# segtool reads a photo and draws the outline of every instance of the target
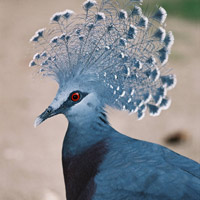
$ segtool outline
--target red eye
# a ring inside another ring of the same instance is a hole
[[[79,100],[80,98],[80,94],[77,92],[76,92],[72,94],[71,99],[71,100],[75,102]]]

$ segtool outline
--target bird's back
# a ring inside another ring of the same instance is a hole
[[[200,196],[200,165],[194,161],[180,155],[162,146],[144,141],[136,140],[117,133],[111,136],[108,140],[109,146],[108,152],[103,162],[99,168],[99,172],[94,179],[97,186],[95,194],[93,198],[95,200],[106,199],[113,200],[121,200],[157,199],[184,200],[190,199],[193,200],[199,200]]]

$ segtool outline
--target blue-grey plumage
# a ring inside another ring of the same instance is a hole
[[[151,116],[158,116],[162,110],[168,108],[171,102],[167,95],[167,91],[175,86],[176,80],[174,74],[169,74],[166,65],[174,39],[172,32],[165,33],[164,25],[167,15],[166,11],[161,7],[153,14],[147,16],[142,11],[142,0],[125,0],[121,1],[103,0],[99,6],[95,0],[88,0],[83,3],[84,14],[77,15],[71,10],[55,13],[50,20],[54,27],[49,30],[41,29],[30,39],[39,48],[40,52],[35,54],[30,64],[31,67],[39,66],[39,73],[52,78],[59,84],[59,89],[52,103],[35,121],[35,127],[48,118],[58,114],[64,114],[69,121],[68,129],[63,143],[62,158],[67,198],[69,200],[149,200],[153,199],[180,200],[200,200],[200,165],[196,162],[175,153],[166,148],[159,145],[133,139],[119,133],[110,126],[104,109],[107,105],[120,110],[126,110],[132,113],[137,113],[138,119],[142,119],[147,108]]]
[[[75,186],[71,190],[67,190],[68,194],[71,195],[71,191],[75,189],[75,193],[79,195],[79,199],[84,199],[81,194],[85,193],[88,184],[92,191],[92,195],[85,199],[100,200],[130,200],[134,199],[139,200],[148,199],[161,200],[159,199],[174,200],[198,200],[200,196],[200,165],[196,162],[180,155],[160,145],[134,139],[121,134],[112,128],[107,121],[102,109],[96,109],[98,110],[90,119],[86,119],[85,123],[81,125],[73,119],[69,120],[69,125],[63,145],[63,168],[66,181],[66,189],[72,185]],[[72,162],[76,156],[80,156],[77,161],[78,169],[74,168],[73,172],[69,171],[69,164],[65,164],[66,160],[73,165]],[[77,183],[72,184],[68,177],[68,172],[73,177],[77,176],[72,174],[78,173]],[[84,187],[79,185],[83,177],[82,173],[87,175],[88,180],[84,182]],[[78,192],[76,190],[77,185],[83,189]],[[70,199],[77,199],[72,195]],[[93,153],[84,153],[89,151]],[[98,147],[100,144],[100,150]]]
[[[102,199],[106,200],[110,199],[121,200],[123,199],[130,200],[134,199],[139,200],[152,199],[157,200],[161,199],[172,200],[178,200],[189,199],[198,200],[200,197],[200,165],[197,163],[189,159],[175,153],[159,145],[133,139],[117,133],[113,133],[111,137],[108,140],[109,149],[104,161],[102,163],[99,168],[99,172],[95,178],[95,182],[97,185],[97,189],[93,197],[94,200],[98,200]]]
[[[79,90],[75,90],[69,94],[67,100],[62,103],[58,108],[54,108],[54,103],[38,118],[40,122],[56,114],[62,113],[68,118],[69,122],[68,129],[63,144],[62,156],[64,179],[65,177],[66,195],[68,200],[84,199],[89,200],[111,200],[152,199],[181,200],[185,199],[198,200],[200,193],[200,165],[194,161],[177,154],[162,146],[155,144],[133,139],[119,133],[110,126],[102,105],[95,93],[91,93],[83,92]]]

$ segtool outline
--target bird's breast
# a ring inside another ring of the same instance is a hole
[[[98,168],[101,163],[102,163],[107,152],[108,151],[105,139],[94,144],[81,153],[80,154],[71,156],[64,153],[63,154],[62,160],[63,164],[63,170],[65,182],[67,199],[70,200],[76,200],[80,199],[82,200],[87,199],[87,200],[91,199],[96,189],[96,186],[94,182],[94,178],[95,176],[98,172]]]

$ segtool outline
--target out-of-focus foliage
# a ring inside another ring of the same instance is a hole
[[[160,5],[166,9],[168,14],[171,16],[172,15],[179,17],[183,17],[186,19],[196,20],[200,20],[200,0],[158,0],[158,5]]]
[[[143,1],[143,11],[147,10],[145,11],[147,11],[146,15],[150,10],[150,13],[156,10],[155,5],[159,6],[157,7],[161,6],[167,11],[168,15],[168,16],[173,17],[173,16],[176,17],[183,18],[187,20],[191,20],[200,21],[200,0],[140,0]],[[114,0],[112,1],[117,1],[121,4],[123,5],[124,2],[128,0]]]

